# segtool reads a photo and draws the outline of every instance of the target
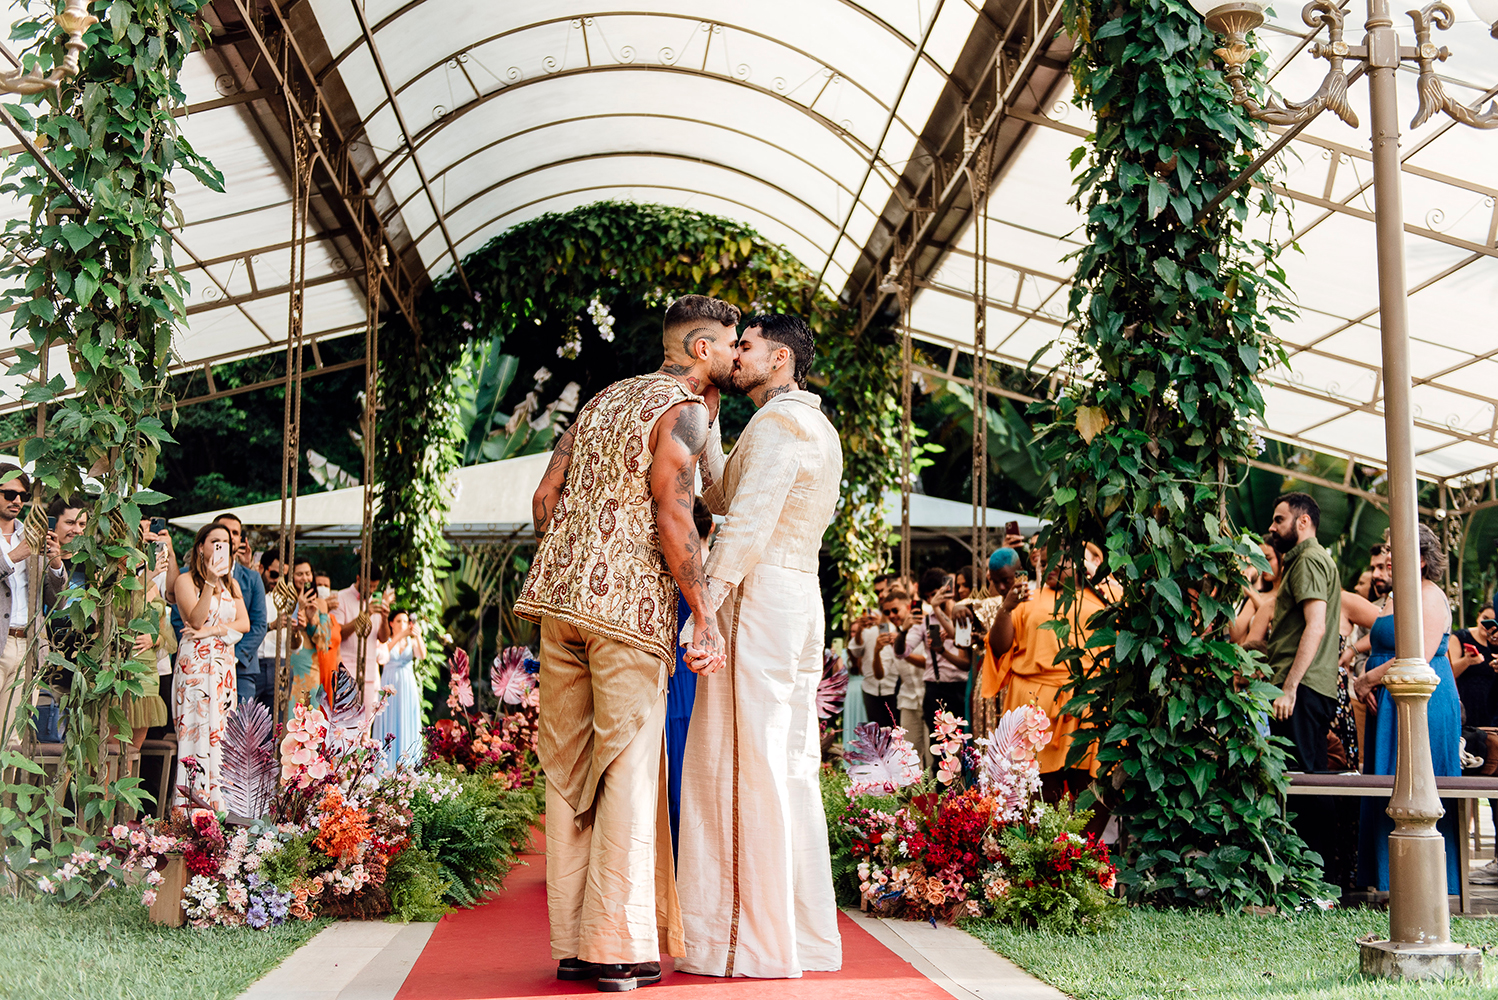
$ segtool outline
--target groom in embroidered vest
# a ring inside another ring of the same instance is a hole
[[[600,991],[624,991],[659,981],[662,945],[669,954],[682,954],[664,781],[663,753],[667,678],[676,661],[678,587],[700,624],[693,631],[694,670],[712,671],[722,664],[721,637],[710,609],[693,512],[693,474],[717,411],[715,380],[729,385],[739,313],[735,306],[692,294],[675,301],[665,315],[661,370],[610,384],[587,404],[561,439],[533,501],[535,529],[542,538],[515,612],[540,624],[540,713],[537,752],[546,776],[547,883],[552,951],[560,980],[597,980]]]
[[[806,971],[835,971],[841,967],[841,946],[819,780],[820,749],[816,694],[823,667],[824,615],[817,573],[820,544],[838,503],[843,459],[838,435],[820,408],[820,398],[804,389],[814,355],[813,333],[799,316],[752,316],[737,345],[732,387],[747,394],[757,409],[725,463],[718,430],[711,431],[703,466],[704,498],[714,513],[726,514],[707,562],[711,602],[727,644],[727,669],[700,679],[682,767],[678,875],[686,941],[675,969],[701,975],[794,978]]]

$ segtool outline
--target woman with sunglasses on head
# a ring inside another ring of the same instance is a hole
[[[195,779],[179,762],[177,804],[188,804],[181,790],[188,787],[214,810],[222,810],[226,806],[219,782],[222,736],[227,717],[237,704],[234,645],[251,626],[241,590],[232,576],[231,537],[228,529],[218,522],[199,529],[188,557],[188,572],[178,576],[175,599],[184,624],[174,680],[172,714],[177,729],[179,761],[193,757],[202,770]]]

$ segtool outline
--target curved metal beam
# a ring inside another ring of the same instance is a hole
[[[772,36],[736,25],[723,22],[708,22],[699,17],[670,13],[622,12],[613,16],[648,16],[715,24],[751,35],[793,52],[823,67],[833,76],[846,80],[865,94],[880,108],[893,116],[892,120],[900,124],[915,137],[917,147],[929,155],[935,155],[925,144],[920,132],[894,114],[894,110],[856,79],[824,60],[807,51]],[[486,95],[478,95],[473,102],[460,106],[442,118],[418,131],[409,145],[413,148],[424,142],[428,135],[439,130],[445,122],[463,112],[471,105],[482,102],[495,94],[523,84],[543,79],[551,79],[584,71],[626,67],[656,69],[681,69],[675,64],[616,63],[609,65],[589,66],[549,73],[504,85]],[[419,72],[394,90],[397,96],[431,73],[474,48],[532,29],[576,19],[569,17],[547,19],[504,31],[473,42]],[[796,106],[811,110],[809,105],[801,105],[769,89],[729,75],[696,70],[694,74],[748,85],[757,91],[781,98]],[[388,96],[361,119],[361,127],[365,125],[392,101]],[[340,55],[329,68],[333,68],[358,48],[357,43]],[[898,179],[900,174],[886,162],[885,167]],[[382,170],[389,166],[389,160],[381,163]],[[948,75],[938,67],[944,78],[950,80]]]
[[[841,140],[863,159],[868,159],[873,151],[851,134],[812,109],[757,85],[688,68],[632,64],[616,64],[559,71],[551,76],[535,77],[509,85],[459,107],[418,134],[417,143],[424,142],[431,135],[492,100],[526,87],[565,77],[594,73],[630,71],[680,74],[693,77],[704,77],[720,83],[743,86],[779,100],[788,107],[806,116]],[[375,194],[387,187],[394,172],[400,165],[397,161],[408,151],[400,149],[381,162],[367,182]],[[884,178],[894,189],[906,184],[902,175],[881,158],[880,162],[894,179]]]
[[[697,164],[730,172],[754,180],[796,202],[826,223],[829,229],[837,227],[835,221],[796,195],[742,168],[707,159],[680,154],[625,151],[612,151],[579,155],[542,164],[503,178],[476,192],[451,209],[450,214],[455,217],[467,206],[506,185],[529,176],[569,164],[624,157],[638,157],[643,159],[664,158]],[[412,244],[417,246],[435,230],[435,223],[413,237]],[[757,207],[728,199],[724,199],[754,210],[784,224],[778,217]],[[821,247],[820,243],[793,229],[814,246]],[[719,197],[712,192],[699,189],[699,193]],[[631,187],[640,185],[614,184],[613,187]]]
[[[859,13],[904,43],[907,48],[915,49],[915,40],[874,12],[851,0],[836,0],[840,4]],[[592,18],[607,18],[611,16],[663,16],[659,10],[605,10],[605,13],[590,13],[565,18],[552,18],[548,21],[536,21],[534,25],[549,24],[554,21],[574,21],[579,16],[588,16]],[[383,17],[375,27],[376,33],[428,0],[408,0]],[[971,95],[927,52],[921,52],[921,60],[937,72],[962,95],[964,101]],[[351,45],[338,54],[318,82],[320,82],[359,46]],[[978,10],[978,16],[993,22],[982,10]],[[712,24],[723,24],[720,20]],[[707,18],[697,18],[700,22]]]
[[[479,147],[449,164],[432,177],[434,181],[440,180],[449,172],[471,159],[512,140],[556,126],[616,118],[641,118],[677,121],[722,130],[769,146],[780,154],[789,156],[815,171],[846,193],[852,195],[852,189],[826,170],[804,157],[775,145],[763,137],[719,122],[712,122],[680,116],[640,112],[612,112],[602,114],[577,116],[550,121],[515,132]],[[395,206],[395,211],[399,212],[417,196],[414,191]],[[653,155],[648,151],[639,151],[639,155]]]
[[[720,194],[708,193],[692,188],[656,183],[639,183],[635,184],[609,183],[581,187],[548,194],[513,207],[498,215],[493,217],[459,237],[459,244],[463,243],[484,229],[509,216],[541,203],[578,194],[613,190],[636,189],[673,191],[717,199],[765,216],[815,246],[817,242],[795,227],[785,222],[774,214],[763,209]]]
[[[468,282],[455,246],[445,223],[445,214],[430,184],[416,153],[412,135],[394,91],[377,43],[359,0],[349,0],[385,93],[407,147],[412,149],[411,161],[442,232],[460,281],[467,291]]]

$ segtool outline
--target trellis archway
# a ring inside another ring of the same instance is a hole
[[[897,349],[875,329],[853,335],[852,317],[816,289],[815,276],[798,260],[742,223],[692,210],[647,204],[600,202],[564,213],[544,215],[514,227],[464,259],[462,281],[456,271],[439,280],[417,303],[419,332],[397,317],[383,329],[382,356],[391,359],[381,374],[376,480],[381,484],[380,512],[374,534],[375,559],[408,601],[430,615],[448,550],[441,533],[450,499],[444,483],[460,462],[454,371],[466,347],[477,340],[494,341],[533,364],[556,368],[550,383],[557,388],[574,379],[583,387],[579,404],[615,379],[659,366],[658,319],[669,297],[695,293],[721,297],[745,311],[778,310],[803,313],[820,337],[811,380],[835,410],[846,459],[844,502],[828,535],[840,577],[831,605],[834,618],[861,610],[871,597],[870,580],[884,566],[886,534],[877,506],[885,488],[894,485],[898,452]]]

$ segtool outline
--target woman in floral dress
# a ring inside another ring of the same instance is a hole
[[[226,808],[220,784],[221,743],[227,716],[237,705],[234,645],[249,628],[249,618],[240,589],[231,574],[230,537],[228,529],[217,523],[198,530],[188,560],[188,572],[179,575],[175,587],[176,602],[184,624],[172,688],[173,717],[178,738],[178,761],[193,757],[200,769],[195,776],[179,762],[177,804],[189,804],[181,789],[187,788],[216,811]]]

